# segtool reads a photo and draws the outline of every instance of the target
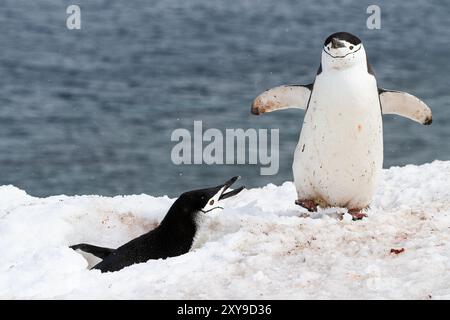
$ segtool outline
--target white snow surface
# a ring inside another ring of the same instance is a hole
[[[432,299],[450,299],[450,161],[435,161],[419,166],[394,167],[383,171],[382,179],[367,216],[363,221],[352,221],[347,213],[343,219],[338,219],[336,213],[344,213],[346,209],[324,209],[309,217],[299,217],[307,211],[294,204],[296,192],[293,183],[287,182],[280,186],[273,185],[242,191],[238,196],[225,200],[225,210],[210,213],[205,219],[190,252],[182,256],[133,265],[113,273],[101,273],[97,270],[90,270],[85,256],[67,247],[82,242],[111,247],[116,247],[154,228],[161,220],[175,199],[142,195],[108,197],[96,196],[54,196],[46,198],[36,198],[13,186],[0,186],[0,298],[51,299],[168,299]],[[403,253],[391,253],[391,249],[403,249]]]

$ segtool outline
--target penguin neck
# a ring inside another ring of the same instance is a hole
[[[366,80],[368,74],[366,69],[358,65],[354,65],[343,69],[332,69],[324,70],[321,74],[316,77],[317,86],[320,86],[320,82],[321,83],[326,86],[333,84],[333,86],[337,85],[339,87],[357,84]]]
[[[358,72],[367,72],[367,57],[365,53],[364,48],[360,48],[362,49],[356,54],[345,58],[332,58],[324,52],[322,52],[321,64],[322,68],[322,72],[331,74],[335,74],[339,73],[342,74],[346,74]]]
[[[341,68],[337,68],[329,67],[325,69],[323,69],[323,73],[329,75],[342,75],[346,74],[363,73],[367,73],[367,65],[359,64],[360,63]]]
[[[183,208],[175,208],[170,209],[161,223],[160,228],[170,233],[173,237],[188,238],[194,238],[197,231],[197,225],[195,217],[198,213],[196,212],[189,213],[185,212],[181,213],[177,210],[187,210]]]

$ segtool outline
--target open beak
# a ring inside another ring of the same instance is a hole
[[[236,176],[225,182],[219,196],[219,200],[222,200],[233,196],[237,194],[242,191],[245,187],[243,186],[226,193],[225,192],[233,183],[240,179],[240,176]]]

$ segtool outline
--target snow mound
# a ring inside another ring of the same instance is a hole
[[[108,197],[88,196],[35,198],[12,186],[0,186],[0,298],[41,298],[200,299],[356,299],[389,298],[450,299],[450,162],[436,161],[420,166],[394,167],[383,171],[383,178],[366,219],[362,221],[351,221],[346,214],[342,220],[336,218],[336,213],[343,213],[345,209],[327,209],[305,219],[299,216],[307,212],[294,204],[295,190],[291,181],[280,186],[268,185],[262,188],[245,190],[235,197],[227,200],[226,209],[208,216],[198,234],[192,250],[185,255],[164,260],[154,260],[128,267],[119,272],[102,274],[97,270],[89,271],[86,257],[68,248],[72,244],[86,242],[102,246],[115,247],[155,227],[161,221],[174,199],[144,195]]]

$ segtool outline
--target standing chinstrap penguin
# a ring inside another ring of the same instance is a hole
[[[293,173],[297,194],[296,203],[312,211],[317,211],[317,206],[326,207],[335,206],[348,208],[349,213],[355,218],[360,218],[365,215],[361,212],[369,206],[377,186],[383,163],[383,147],[382,114],[398,114],[425,125],[432,124],[432,114],[430,108],[422,101],[407,93],[379,88],[373,71],[368,61],[364,47],[360,39],[350,33],[341,32],[330,35],[324,42],[321,59],[321,63],[314,82],[307,85],[295,85],[281,86],[265,91],[254,100],[251,110],[255,115],[287,108],[298,108],[306,110],[299,141],[295,151],[293,166]]]
[[[224,192],[240,177],[234,177],[223,184],[216,187],[191,191],[183,193],[174,203],[158,227],[143,235],[130,241],[116,249],[100,247],[88,244],[79,244],[71,246],[72,249],[86,251],[104,260],[97,264],[92,269],[98,269],[102,272],[110,272],[117,271],[132,264],[145,262],[151,259],[156,259],[172,257],[187,253],[190,249],[194,240],[202,215],[216,209],[223,209],[218,202],[237,194],[245,188],[243,187],[227,192]]]

